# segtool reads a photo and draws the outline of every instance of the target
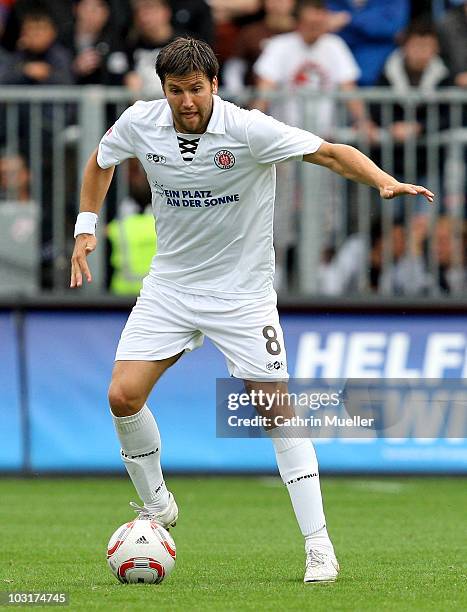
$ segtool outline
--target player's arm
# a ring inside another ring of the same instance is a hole
[[[385,199],[390,199],[403,194],[413,195],[422,194],[429,202],[433,202],[434,194],[423,186],[401,183],[378,167],[374,162],[361,152],[352,146],[341,144],[333,144],[324,141],[316,152],[304,155],[303,160],[307,162],[317,164],[325,167],[348,179],[371,186],[379,190],[380,196]]]
[[[96,221],[112,179],[114,171],[114,165],[107,169],[101,169],[97,162],[97,148],[89,158],[84,171],[80,200],[80,211],[75,230],[75,245],[71,261],[71,278],[70,287],[73,288],[82,286],[83,274],[89,282],[93,281],[86,258],[96,248],[97,242],[94,230]],[[80,213],[92,213],[83,215]]]

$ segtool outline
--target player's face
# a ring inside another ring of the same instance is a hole
[[[201,73],[192,73],[185,76],[167,76],[164,85],[164,92],[172,112],[173,117],[176,130],[182,133],[204,133],[212,113],[213,103],[213,94],[217,93],[217,77],[210,81],[207,76]]]

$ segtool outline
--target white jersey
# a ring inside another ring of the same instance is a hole
[[[291,160],[302,160],[304,154],[316,152],[323,140],[313,134],[284,124],[256,110],[246,111],[214,95],[213,112],[205,133],[201,135],[197,150],[191,162],[184,161],[181,154],[170,108],[166,100],[138,102],[125,111],[100,142],[97,160],[102,169],[118,164],[129,157],[137,157],[145,169],[152,191],[152,201],[158,240],[158,251],[153,259],[149,275],[160,284],[185,292],[224,298],[252,298],[265,296],[271,291],[274,271],[273,228],[273,212],[275,193],[275,163]]]

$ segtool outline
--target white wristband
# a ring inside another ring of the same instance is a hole
[[[90,234],[95,235],[96,228],[98,217],[98,215],[92,212],[82,212],[78,214],[75,226],[74,235],[74,239],[80,234]]]

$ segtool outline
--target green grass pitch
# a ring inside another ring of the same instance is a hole
[[[177,565],[171,577],[161,585],[120,585],[108,570],[105,558],[107,540],[116,527],[133,516],[127,501],[136,499],[130,482],[125,479],[66,479],[0,480],[0,520],[2,525],[0,547],[0,591],[69,591],[71,610],[148,611],[299,610],[328,611],[431,610],[436,611],[467,610],[466,480],[450,478],[388,479],[322,478],[322,485],[329,527],[341,565],[341,576],[335,584],[303,585],[304,548],[285,489],[276,478],[180,478],[172,477],[167,479],[180,507],[179,525],[171,531],[177,545]]]

